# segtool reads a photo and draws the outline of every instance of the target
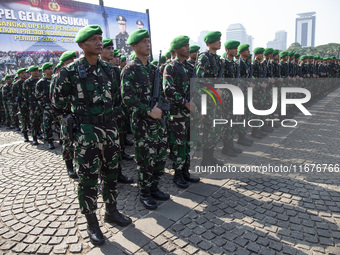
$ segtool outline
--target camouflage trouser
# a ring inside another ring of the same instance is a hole
[[[132,129],[135,139],[135,157],[137,162],[138,178],[140,189],[147,191],[154,185],[158,184],[160,177],[164,171],[167,153],[167,134],[166,127],[162,125],[160,121],[152,121],[140,118],[137,119],[133,118]]]
[[[10,108],[10,113],[13,125],[16,127],[19,127],[18,109],[18,105],[15,103],[13,103],[11,109]]]
[[[52,126],[54,118],[54,116],[52,110],[49,106],[45,106],[44,108],[43,117],[43,125],[44,139],[46,140],[50,140],[53,136],[52,130]]]
[[[10,112],[9,107],[10,109],[10,104],[8,102],[4,101],[3,104],[5,112],[5,122],[6,126],[10,126],[11,124],[11,119]]]
[[[37,136],[40,129],[40,128],[42,121],[42,112],[41,107],[37,105],[38,106],[32,107],[30,107],[30,127],[32,132],[32,136],[35,137]]]
[[[62,141],[62,156],[63,160],[68,161],[66,160],[71,160],[74,158],[75,148],[72,140],[70,139],[68,134],[66,128],[65,124],[64,119],[60,119],[60,138]]]
[[[190,164],[190,148],[189,141],[190,137],[189,128],[189,121],[178,121],[174,120],[168,122],[169,138],[169,146],[172,150],[171,159],[173,162],[173,170],[182,170],[184,166]]]
[[[229,122],[225,125],[223,125],[222,132],[222,138],[223,142],[225,142],[233,140],[234,134],[234,130],[230,123],[231,119],[232,121],[236,121],[236,119],[237,118],[233,117],[233,113],[232,96],[232,95],[227,91],[222,95],[223,109],[222,114],[222,118],[227,120]]]
[[[221,113],[222,109],[217,107],[215,108],[209,108],[208,104],[207,111],[207,115],[205,115],[202,121],[201,131],[203,136],[202,139],[202,148],[205,149],[210,149],[214,148],[217,144],[220,138],[220,133],[222,129],[221,125],[216,125],[216,127],[213,127],[213,123],[214,119],[220,119],[221,117]]]
[[[119,140],[121,151],[124,151],[125,144],[124,143],[124,139],[127,132],[126,120],[128,117],[127,115],[123,114],[115,118],[117,125],[119,133]]]
[[[78,197],[81,213],[86,214],[93,213],[97,209],[98,187],[98,174],[101,174],[102,184],[102,193],[104,203],[116,204],[117,192],[118,164],[120,147],[119,146],[119,140],[117,128],[115,122],[105,124],[105,126],[100,125],[96,126],[91,124],[81,124],[75,136],[75,159],[78,166],[79,185],[78,186]]]
[[[20,109],[19,120],[20,120],[21,128],[22,132],[24,133],[28,131],[29,127],[29,114],[28,110],[26,106],[22,106]]]

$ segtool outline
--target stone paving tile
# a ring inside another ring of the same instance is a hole
[[[277,253],[290,254],[339,254],[340,243],[340,175],[330,165],[325,167],[333,173],[311,172],[312,164],[335,164],[340,162],[340,106],[339,89],[310,108],[313,116],[309,117],[300,116],[296,117],[301,123],[293,132],[280,128],[262,140],[257,140],[251,148],[243,148],[245,152],[235,159],[230,159],[230,164],[273,165],[281,165],[300,164],[303,170],[288,174],[253,174],[238,176],[211,175],[198,174],[202,179],[201,183],[192,185],[185,191],[178,189],[172,182],[171,162],[167,161],[167,168],[160,182],[161,189],[169,191],[172,199],[167,202],[160,202],[159,208],[154,212],[150,212],[142,207],[138,200],[138,191],[137,184],[128,185],[118,184],[118,209],[133,218],[133,225],[123,228],[103,222],[103,204],[100,197],[97,212],[101,227],[106,237],[106,244],[101,247],[94,247],[89,241],[86,231],[85,218],[78,212],[77,192],[77,182],[68,178],[64,164],[61,159],[60,146],[57,142],[55,151],[48,151],[46,146],[42,142],[36,147],[22,141],[21,134],[0,127],[0,253],[73,254],[107,254],[113,250],[118,254],[232,254],[273,254]],[[124,174],[136,180],[136,166],[134,162],[122,162]],[[134,154],[132,146],[125,149],[129,154]],[[217,151],[218,158],[224,156]]]

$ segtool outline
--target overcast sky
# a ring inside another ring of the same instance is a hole
[[[168,1],[134,0],[104,0],[105,6],[134,11],[145,12],[149,8],[152,39],[152,44],[154,53],[160,50],[167,50],[172,39],[179,35],[188,35],[193,41],[197,41],[197,38],[201,31],[206,30],[212,31],[217,30],[222,31],[222,43],[225,43],[225,38],[226,30],[230,24],[236,23],[240,23],[247,29],[247,34],[252,35],[253,39],[253,48],[258,47],[267,47],[267,42],[274,39],[276,31],[283,30],[287,31],[287,47],[295,41],[295,21],[297,13],[310,12],[316,12],[316,31],[315,46],[325,44],[332,42],[340,43],[340,0],[246,0],[238,1],[220,0],[210,1],[172,0]],[[80,1],[99,5],[99,1],[93,0],[78,0]],[[221,50],[217,53],[222,54],[224,50]]]

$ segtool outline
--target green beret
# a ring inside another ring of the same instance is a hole
[[[228,41],[224,43],[225,48],[229,49],[233,49],[237,48],[240,44],[240,42],[235,40],[228,40]]]
[[[312,55],[308,55],[308,59],[314,59],[314,56]]]
[[[262,54],[263,53],[265,49],[262,47],[258,47],[254,49],[253,52],[255,54]]]
[[[308,58],[308,56],[307,55],[303,55],[299,58],[302,60],[304,60]]]
[[[4,82],[5,80],[5,78],[1,78],[3,79],[0,81]]]
[[[220,39],[222,34],[220,33],[222,32],[216,31],[210,31],[212,32],[208,32],[204,37],[204,42],[207,43],[212,43],[219,40]]]
[[[337,58],[334,56],[330,58],[333,60],[335,60]]]
[[[163,65],[166,61],[166,58],[163,54],[163,56],[161,56],[161,62]]]
[[[239,51],[236,55],[236,57],[239,57],[240,55]]]
[[[150,63],[157,66],[159,62],[158,60],[154,60]]]
[[[130,59],[133,60],[137,57],[136,56],[134,52],[130,55]]]
[[[173,49],[179,49],[188,44],[188,43],[190,39],[188,36],[182,35],[177,37],[172,40],[171,44],[170,44]]]
[[[279,50],[278,49],[274,49],[273,52],[273,57],[279,54]]]
[[[290,51],[289,53],[288,51],[288,54],[290,57],[295,55],[295,52],[294,51]]]
[[[171,52],[169,51],[165,53],[165,55],[167,58],[171,58]]]
[[[299,53],[295,53],[295,55],[294,55],[296,59],[300,58],[301,55]]]
[[[199,51],[200,47],[197,45],[190,45],[189,47],[190,53],[196,52]]]
[[[138,29],[134,31],[130,34],[130,35],[127,41],[127,44],[134,44],[140,42],[141,40],[145,38],[149,38],[149,33],[147,29]]]
[[[5,80],[9,78],[12,78],[12,76],[8,74],[4,77]]]
[[[103,38],[103,48],[104,48],[108,46],[113,46],[113,40],[109,38]]]
[[[16,73],[19,74],[24,71],[26,71],[26,69],[24,68],[20,68],[19,71],[18,69]]]
[[[40,69],[39,68],[37,65],[32,65],[34,66],[30,66],[28,70],[30,72]]]
[[[126,61],[126,56],[121,56],[121,62]]]
[[[316,60],[320,58],[318,56],[314,56],[315,61]]]
[[[273,54],[274,49],[272,48],[266,48],[264,51],[264,55],[268,55]]]
[[[119,54],[120,50],[116,49],[114,49],[114,56],[117,56]]]
[[[102,35],[103,32],[102,31],[101,27],[98,25],[91,25],[84,27],[78,31],[78,32],[75,38],[75,42],[77,43],[82,42],[86,40],[92,36],[96,34]]]
[[[240,44],[238,47],[238,52],[242,52],[249,49],[250,45],[248,44]]]
[[[64,62],[74,57],[78,57],[76,56],[76,52],[74,51],[67,51],[65,52],[60,56],[59,60],[60,62]]]
[[[43,71],[53,66],[53,63],[49,62],[47,62],[42,65],[42,69]]]
[[[286,56],[288,56],[289,52],[287,51],[282,51],[282,53],[281,51],[279,55],[281,59],[282,58]]]

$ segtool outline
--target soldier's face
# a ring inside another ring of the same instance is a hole
[[[53,71],[52,67],[50,67],[44,70],[45,77],[46,76],[47,77],[51,77],[53,73]]]
[[[149,56],[150,52],[150,40],[149,38],[145,38],[138,42],[138,43],[133,45],[133,48],[137,55],[145,56]]]
[[[86,41],[78,43],[79,47],[83,50],[85,55],[98,55],[102,52],[103,46],[102,40],[102,36],[98,34],[95,34],[86,40]]]
[[[105,59],[109,60],[109,61],[113,59],[114,57],[114,50],[113,46],[108,46],[104,48],[103,49],[101,55],[102,58]]]
[[[121,33],[125,33],[126,31],[126,24],[119,24],[119,28],[121,32]]]
[[[215,50],[219,50],[221,47],[221,41],[220,39],[214,42],[210,43],[209,43],[206,45],[210,48],[209,49]]]
[[[278,54],[274,56],[273,59],[277,64],[279,60],[279,55]]]
[[[19,75],[19,77],[21,80],[25,80],[26,78],[26,73],[25,72],[21,72]]]
[[[11,79],[13,78],[8,78],[4,81],[8,84],[11,85],[13,80]]]
[[[197,56],[198,52],[194,52],[190,53],[190,58],[194,60],[198,59],[197,58]]]
[[[39,76],[39,70],[35,70],[31,72],[30,72],[33,79],[37,79]]]
[[[248,48],[247,50],[240,52],[240,56],[241,54],[243,58],[245,58],[249,56],[250,54],[250,52]]]
[[[63,62],[63,66],[65,66],[74,61],[75,57],[71,57],[73,58],[67,60]]]
[[[186,45],[176,50],[175,50],[178,57],[182,57],[187,59],[189,57],[190,53],[189,44],[186,44]]]
[[[227,49],[226,47],[226,53],[227,51],[229,56],[230,54],[233,58],[234,57],[237,55],[237,48],[231,49]]]

